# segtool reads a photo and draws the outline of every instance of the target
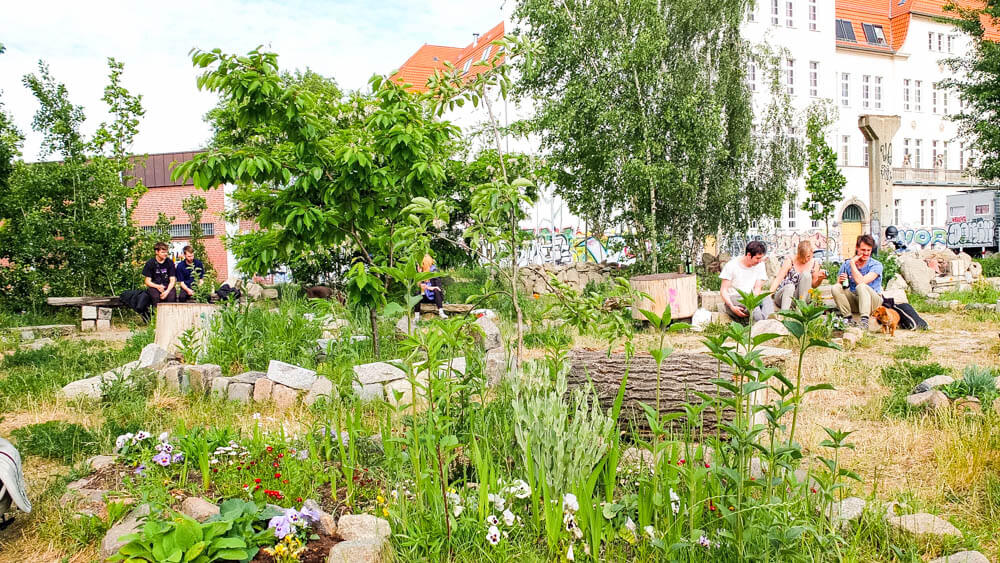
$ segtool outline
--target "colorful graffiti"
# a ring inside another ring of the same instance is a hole
[[[832,229],[828,239],[824,232],[815,231],[809,232],[783,232],[737,235],[733,235],[723,238],[723,242],[720,246],[722,250],[734,256],[742,254],[750,241],[760,241],[765,244],[768,254],[783,256],[794,254],[800,242],[807,240],[811,242],[814,250],[825,250],[833,256],[839,255],[839,231]]]
[[[938,244],[946,245],[947,232],[942,228],[933,227],[929,229],[924,228],[918,229],[911,229],[899,228],[898,233],[897,240],[903,242],[908,247],[913,244],[923,247],[932,246]]]
[[[994,246],[996,239],[995,221],[992,219],[986,219],[980,218],[970,221],[958,222],[949,224],[947,232],[947,242],[948,246],[960,247],[973,246]]]
[[[602,234],[598,235],[567,228],[555,231],[544,228],[524,230],[534,236],[519,254],[518,261],[521,265],[534,264],[563,264],[575,262],[612,262],[627,264],[634,262],[635,257],[626,245],[623,236],[618,233]]]

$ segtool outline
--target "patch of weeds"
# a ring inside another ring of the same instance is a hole
[[[972,284],[971,290],[953,291],[942,293],[939,300],[946,301],[951,301],[956,300],[964,304],[979,303],[995,303],[1000,297],[1000,290],[996,289],[990,283],[983,279],[980,279]]]
[[[548,326],[548,327],[533,325],[529,331],[523,335],[524,343],[525,347],[530,348],[560,349],[567,348],[572,344],[572,338],[564,326]]]
[[[908,536],[893,533],[893,529],[889,525],[880,510],[865,510],[860,519],[848,536],[848,543],[845,549],[844,560],[852,561],[896,561],[917,563],[922,561],[919,546]]]
[[[721,322],[711,322],[704,326],[702,333],[707,337],[713,337],[721,335],[727,328],[729,323]]]
[[[78,456],[97,453],[98,447],[98,440],[95,434],[81,425],[62,421],[51,421],[43,423],[31,425],[13,430],[12,434],[16,440],[19,451],[23,454],[33,455],[58,460],[68,465],[72,464]]]
[[[929,348],[926,346],[904,345],[896,348],[892,353],[892,357],[897,360],[904,360],[921,361],[925,359],[929,356]]]
[[[980,400],[983,409],[989,409],[998,395],[998,390],[995,382],[996,372],[992,368],[969,365],[964,368],[962,378],[950,384],[937,388],[953,400],[961,397],[972,396]]]
[[[946,306],[930,302],[926,297],[915,292],[907,292],[907,302],[919,313],[941,313],[946,312],[950,309]]]
[[[968,310],[963,313],[974,322],[987,323],[1000,323],[1000,313],[994,311],[984,310]]]
[[[899,362],[881,369],[881,381],[892,389],[892,393],[883,400],[882,411],[886,416],[901,418],[906,417],[918,411],[906,403],[906,397],[911,394],[914,387],[926,379],[937,375],[946,374],[951,371],[937,363],[919,364],[907,362]]]

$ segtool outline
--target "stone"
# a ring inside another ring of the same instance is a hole
[[[957,256],[957,259],[962,263],[960,268],[962,274],[967,271],[973,262],[972,256],[967,253],[960,251]]]
[[[321,397],[325,397],[329,399],[333,392],[333,383],[325,377],[317,377],[316,381],[305,396],[303,401],[306,406],[311,406]]]
[[[333,337],[329,338],[325,337],[316,340],[316,351],[317,355],[326,355]]]
[[[47,346],[51,346],[55,345],[55,341],[50,338],[45,337],[32,341],[26,345],[24,347],[30,350],[37,351]]]
[[[295,389],[308,390],[316,380],[317,376],[315,371],[275,360],[271,360],[268,366],[267,377],[275,382]]]
[[[134,509],[122,520],[117,524],[108,530],[101,543],[100,559],[104,560],[116,553],[119,549],[127,543],[119,539],[123,536],[140,531],[142,523],[146,517],[150,514],[150,506],[147,504],[142,504]]]
[[[333,536],[337,535],[337,527],[335,519],[328,513],[324,511],[316,501],[308,498],[303,504],[303,510],[309,510],[320,514],[319,522],[317,531],[322,535]]]
[[[911,534],[915,536],[934,536],[941,537],[954,536],[959,537],[962,535],[961,531],[947,521],[941,518],[928,513],[918,513],[905,515],[889,517],[887,520],[888,524],[894,528]]]
[[[232,378],[233,382],[243,383],[247,383],[252,385],[259,379],[266,376],[266,372],[256,371],[247,371]]]
[[[387,362],[373,362],[375,363],[362,364],[354,366],[353,370],[356,381],[352,384],[356,388],[373,383],[382,383],[399,379],[406,379],[406,373],[398,367]]]
[[[327,561],[329,563],[383,563],[382,552],[384,546],[384,542],[373,539],[366,539],[362,540],[355,540],[345,541],[335,544],[331,549]]]
[[[287,386],[275,383],[272,392],[272,398],[279,409],[284,410],[293,409],[298,399],[298,392],[297,390]]]
[[[883,298],[889,298],[893,299],[896,304],[904,303],[908,303],[908,300],[905,289],[892,288],[894,289],[886,289],[882,292]]]
[[[263,402],[271,399],[274,386],[274,382],[266,377],[262,377],[257,379],[254,383],[252,399],[256,402]]]
[[[178,391],[182,390],[181,383],[181,377],[184,371],[183,366],[177,365],[164,367],[159,373],[159,378],[167,388],[174,391]]]
[[[279,296],[278,290],[275,288],[265,288],[261,293],[261,297],[265,299],[274,300],[278,298]]]
[[[220,377],[213,379],[211,386],[211,393],[217,395],[224,397],[228,397],[228,388],[232,378],[228,377]]]
[[[245,403],[249,403],[252,393],[253,385],[249,383],[233,382],[228,385],[228,399],[238,401]]]
[[[111,321],[108,319],[96,319],[96,329],[100,331],[107,330],[111,330]]]
[[[913,407],[921,407],[942,408],[950,405],[950,400],[943,392],[935,390],[930,390],[925,392],[910,395],[906,398],[906,402]]]
[[[484,316],[476,319],[475,323],[483,332],[483,343],[484,349],[488,351],[502,346],[502,341],[500,331],[496,324],[490,319]]]
[[[411,334],[411,330],[415,330],[417,323],[407,314],[405,314],[396,322],[395,327],[397,334],[403,335],[407,335]]]
[[[370,401],[378,399],[383,399],[385,395],[382,383],[375,383],[359,386],[352,382],[352,387],[360,400],[365,401]]]
[[[497,318],[497,313],[491,309],[474,309],[469,313],[473,316],[477,318],[482,316],[494,320]]]
[[[216,515],[220,514],[220,508],[215,504],[199,497],[187,497],[181,504],[181,512],[199,522],[203,522]]]
[[[716,291],[703,291],[699,293],[700,307],[711,311],[717,310],[719,303],[723,303],[720,292]]]
[[[900,273],[912,290],[922,295],[928,295],[931,291],[931,282],[935,275],[932,269],[928,266],[924,260],[910,256],[904,255],[899,258]]]
[[[981,264],[977,262],[974,262],[969,266],[968,271],[973,279],[978,279],[982,278],[983,273],[983,269]]]
[[[340,517],[337,525],[339,534],[345,541],[349,541],[367,539],[372,539],[380,542],[388,538],[391,534],[391,528],[388,521],[369,514],[348,514]]]
[[[508,365],[506,354],[503,348],[497,348],[486,352],[484,360],[484,370],[488,386],[494,386],[499,383],[507,371]]]
[[[113,310],[111,308],[103,307],[99,307],[97,311],[97,320],[112,320],[112,314]]]
[[[155,368],[167,360],[168,354],[166,350],[154,343],[150,343],[144,347],[140,355],[138,367],[141,368]]]
[[[60,391],[60,395],[68,399],[84,398],[101,399],[101,389],[103,382],[100,376],[93,377],[74,381],[63,387]]]
[[[751,336],[755,337],[761,334],[777,334],[780,336],[786,336],[790,333],[780,320],[774,319],[766,319],[754,323],[751,332]]]
[[[184,373],[191,389],[199,393],[207,393],[211,388],[212,381],[216,378],[222,376],[222,371],[220,366],[213,364],[201,364],[197,365],[192,365],[184,367]]]
[[[955,400],[953,404],[957,412],[968,413],[974,413],[979,414],[982,412],[982,408],[980,400],[973,396],[966,396]]]
[[[849,497],[838,502],[832,503],[827,512],[827,516],[835,526],[839,528],[844,527],[850,522],[859,520],[866,506],[866,501],[858,497]]]
[[[398,408],[409,405],[413,403],[413,389],[409,381],[405,379],[400,379],[388,383],[384,385],[385,400],[390,404]],[[421,391],[418,387],[417,392],[420,393]]]
[[[97,455],[88,459],[86,463],[93,471],[98,471],[114,465],[117,461],[118,455]]]
[[[370,337],[367,335],[352,335],[351,337],[350,335],[350,340],[355,343],[362,342],[370,340]]]
[[[35,339],[35,335],[33,331],[29,330],[24,330],[20,332],[20,337],[22,341],[29,341]]]
[[[249,282],[245,284],[245,288],[249,297],[254,300],[258,300],[262,297],[263,287],[259,284],[253,282]]]
[[[350,328],[350,323],[347,319],[333,318],[326,321],[323,326],[324,330],[331,331],[338,331],[344,328]]]
[[[857,345],[857,344],[860,339],[860,334],[856,332],[852,331],[845,331],[842,337],[845,347],[846,348],[851,348]]]
[[[937,558],[930,561],[930,563],[990,563],[990,560],[983,554],[977,551],[961,551],[950,555]]]
[[[60,505],[73,508],[76,513],[85,514],[95,516],[100,515],[105,509],[104,495],[108,492],[104,490],[87,488],[74,488],[72,489],[67,486],[67,492],[62,495],[59,500]]]
[[[896,275],[888,282],[885,288],[887,290],[901,290],[905,292],[910,286],[902,275]]]
[[[920,394],[940,386],[948,385],[955,381],[952,377],[945,375],[937,375],[926,379],[916,386],[913,391],[914,394]]]
[[[96,330],[96,320],[81,320],[80,330],[85,332],[92,331]]]
[[[81,319],[88,320],[97,320],[98,316],[97,306],[88,306],[86,305],[81,307]]]

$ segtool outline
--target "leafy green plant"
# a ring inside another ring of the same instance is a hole
[[[169,511],[163,515],[155,514],[147,520],[140,532],[123,536],[122,540],[127,542],[109,561],[164,563],[186,562],[197,563],[210,563],[216,561],[247,561],[250,556],[247,543],[244,538],[232,533],[235,521],[223,519],[201,523],[182,513]]]
[[[926,379],[938,375],[946,374],[951,371],[937,363],[919,364],[903,361],[883,368],[880,375],[882,382],[892,389],[892,393],[887,397],[883,399],[881,409],[886,415],[896,417],[904,417],[916,412],[906,401],[906,397],[911,394],[914,387]]]
[[[568,348],[572,343],[572,338],[563,326],[546,326],[539,327],[533,325],[531,329],[524,334],[524,343],[526,348]]]
[[[1000,277],[1000,254],[992,254],[994,255],[973,259],[977,262],[982,265],[984,277]]]
[[[969,365],[964,368],[962,377],[950,384],[937,388],[952,399],[969,396],[976,397],[982,402],[984,407],[989,407],[998,395],[995,377],[997,373],[992,368]]]
[[[81,425],[62,421],[51,421],[43,423],[31,425],[16,429],[12,431],[19,450],[22,454],[33,455],[59,460],[66,464],[72,464],[75,460],[84,455],[96,453],[98,448],[98,438],[94,433]]]
[[[984,303],[991,304],[996,303],[1000,296],[1000,291],[983,278],[974,282],[969,290],[959,290],[942,293],[939,299],[942,301],[949,301],[956,300],[965,304],[978,303]]]
[[[198,359],[202,354],[202,344],[200,334],[198,327],[190,327],[178,336],[178,343],[177,350],[180,355],[182,361],[189,364],[198,364]]]

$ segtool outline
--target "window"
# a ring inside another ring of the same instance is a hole
[[[874,45],[884,45],[886,44],[884,32],[882,26],[878,25],[863,23],[862,26],[868,43]]]
[[[965,143],[960,141],[959,156],[959,169],[964,171],[965,167]]]
[[[793,0],[786,0],[786,26],[790,28],[794,27],[793,8]]]
[[[949,151],[950,141],[943,141],[942,160],[943,165],[942,168],[947,169],[949,168]]]
[[[914,162],[914,168],[921,168],[921,157],[922,139],[915,139]]]
[[[468,72],[473,62],[471,58],[465,63],[462,73],[464,74]]]
[[[848,152],[850,140],[850,136],[846,135],[842,135],[842,140],[841,155],[842,159],[841,166],[848,166],[849,164]]]
[[[953,206],[949,207],[949,211],[950,217],[955,218],[964,218],[966,215],[966,209],[964,205],[957,206]]]
[[[841,105],[845,107],[849,106],[850,82],[850,73],[841,73]]]
[[[926,222],[927,204],[928,200],[924,199],[920,199],[920,225],[922,226],[927,224]]]
[[[949,115],[949,98],[947,90],[942,91],[942,113],[945,115]]]
[[[797,205],[794,197],[788,201],[787,208],[787,228],[792,229],[796,228],[796,209]]]
[[[876,76],[874,79],[874,109],[878,110],[882,109],[882,86],[883,78],[880,76]]]
[[[932,199],[933,200],[929,200],[929,218],[930,220],[929,225],[936,225],[935,215],[936,209],[936,205],[937,201]]]
[[[862,75],[862,107],[865,109],[869,109],[871,104],[870,100],[871,94],[870,88],[871,76],[869,75]]]
[[[482,61],[486,61],[491,53],[492,49],[492,45],[489,45],[484,51],[480,60]]]
[[[171,238],[187,238],[191,236],[191,224],[175,224],[169,226],[168,231]],[[204,236],[213,236],[215,235],[214,231],[215,223],[201,223],[201,226]],[[148,232],[152,231],[156,228],[153,226],[143,226],[141,230]]]
[[[955,37],[953,35],[949,35],[947,38],[947,51],[949,54],[953,53],[953,45]]]
[[[772,0],[771,5],[771,24],[775,26],[779,24],[779,0]]]
[[[989,210],[990,207],[988,203],[984,205],[975,205],[975,215],[988,215],[990,211]]]
[[[915,112],[921,112],[921,102],[922,80],[914,80],[914,102],[913,106]]]
[[[939,168],[939,142],[936,140],[932,140],[932,164],[933,168]]]
[[[894,205],[893,203],[894,211],[894,225],[901,225],[900,216],[900,212],[901,200],[897,199],[894,199]]]
[[[903,167],[908,167],[912,166],[912,157],[910,147],[911,143],[911,139],[905,137],[903,145]]]
[[[911,97],[911,92],[910,79],[903,79],[903,107],[904,111],[910,111],[911,107],[910,99]]]
[[[750,87],[751,91],[757,92],[756,71],[756,62],[750,62],[748,69],[748,80]]]
[[[786,60],[786,75],[787,91],[789,95],[794,95],[794,59],[790,58]]]
[[[938,112],[938,92],[937,88],[932,86],[932,90],[931,94],[932,94],[931,100],[932,106],[932,113],[937,114]]]
[[[929,51],[933,51],[934,36],[934,32],[928,32],[928,49]]]
[[[819,66],[819,62],[815,61],[810,61],[809,66],[809,95],[812,97],[818,97],[818,84]]]
[[[938,33],[937,36],[937,51],[939,52],[943,52],[943,33]]]
[[[748,22],[752,22],[756,21],[755,18],[755,6],[752,2],[751,4],[747,6],[747,11],[746,18]]]
[[[856,37],[854,31],[852,22],[848,20],[838,19],[836,22],[836,39],[839,41],[845,41],[856,42]]]
[[[816,0],[810,0],[809,3],[808,9],[809,31],[818,31],[817,20],[817,9]],[[950,38],[949,36],[949,46],[950,44]]]

